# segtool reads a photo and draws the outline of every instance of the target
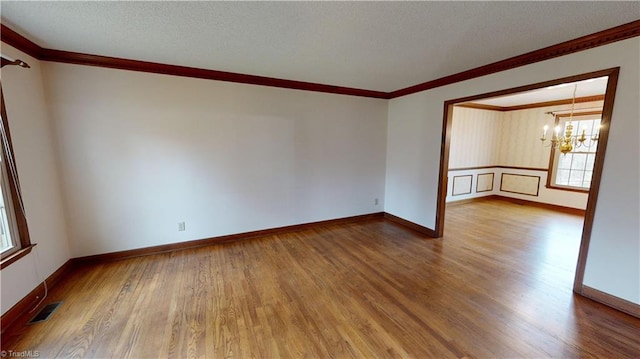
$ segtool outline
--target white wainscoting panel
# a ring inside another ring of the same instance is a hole
[[[519,174],[503,173],[501,181],[500,191],[504,192],[508,192],[529,195],[534,196],[538,196],[539,192],[540,180],[540,176],[523,175]]]

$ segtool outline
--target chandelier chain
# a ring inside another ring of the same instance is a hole
[[[574,87],[573,93],[571,110],[570,114],[569,123],[572,121],[575,107],[576,94],[577,90],[577,84],[575,84]]]

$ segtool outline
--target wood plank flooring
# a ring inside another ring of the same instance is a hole
[[[49,321],[29,326],[19,326],[2,337],[2,350],[38,350],[42,357],[141,358],[249,358],[300,357],[323,358],[364,357],[447,358],[596,357],[619,358],[640,356],[640,320],[571,293],[582,223],[582,217],[499,201],[487,201],[448,207],[444,239],[431,239],[383,219],[320,227],[292,233],[138,258],[80,268],[51,292],[47,302],[65,300]]]

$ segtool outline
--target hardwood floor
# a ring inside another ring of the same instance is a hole
[[[640,352],[640,320],[571,293],[582,223],[582,217],[499,201],[488,201],[448,207],[444,239],[431,239],[383,219],[320,227],[292,233],[132,259],[80,268],[50,293],[49,301],[64,301],[49,321],[29,326],[18,326],[2,337],[2,350],[38,350],[42,357],[115,357],[119,358],[200,357],[272,358],[277,357],[412,357],[416,358],[453,357],[638,357]]]

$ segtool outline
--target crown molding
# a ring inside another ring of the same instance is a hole
[[[112,57],[43,48],[3,24],[0,24],[0,35],[3,42],[39,60],[46,61],[109,68],[169,75],[230,82],[316,92],[384,99],[388,99],[388,93],[386,92],[330,85],[244,74],[157,63]]]
[[[1,41],[31,56],[39,60],[42,60],[42,54],[43,48],[8,27],[3,24],[0,24],[0,33]]]
[[[470,102],[455,104],[455,106],[460,107],[488,110],[504,112],[511,111],[528,109],[545,107],[562,105],[571,104],[574,100],[570,98],[566,99],[542,102],[521,105],[509,106],[499,106],[475,103],[474,102]],[[580,103],[600,101],[604,101],[605,95],[595,95],[591,96],[579,97],[575,99],[575,103]]]
[[[390,98],[395,98],[431,89],[491,74],[539,62],[609,44],[615,42],[635,37],[640,35],[640,19],[632,22],[554,45],[479,67],[398,90],[389,93]]]
[[[390,92],[377,91],[290,80],[173,65],[65,51],[43,48],[1,23],[1,41],[39,60],[153,73],[248,84],[291,89],[383,99],[391,99],[495,73],[581,51],[635,37],[640,35],[640,19],[632,22],[520,55],[465,71]]]
[[[387,99],[388,93],[384,92],[314,83],[252,75],[189,67],[142,61],[64,51],[48,49],[43,49],[42,60],[47,61],[117,69],[152,73],[213,80],[281,88],[327,93],[374,98]]]
[[[558,114],[555,116],[559,118],[572,117],[588,116],[597,115],[602,115],[602,110],[590,111],[584,111],[576,110],[576,111],[572,113]]]
[[[550,101],[522,105],[512,106],[505,107],[505,111],[510,111],[527,109],[543,107],[556,106],[563,105],[572,104],[573,99],[569,98],[569,99]],[[605,95],[599,95],[580,97],[575,99],[575,103],[582,103],[600,101],[604,101]]]
[[[492,105],[476,103],[472,102],[467,102],[465,103],[456,104],[453,106],[458,107],[469,108],[482,110],[497,111],[504,112],[506,108],[506,107]]]

